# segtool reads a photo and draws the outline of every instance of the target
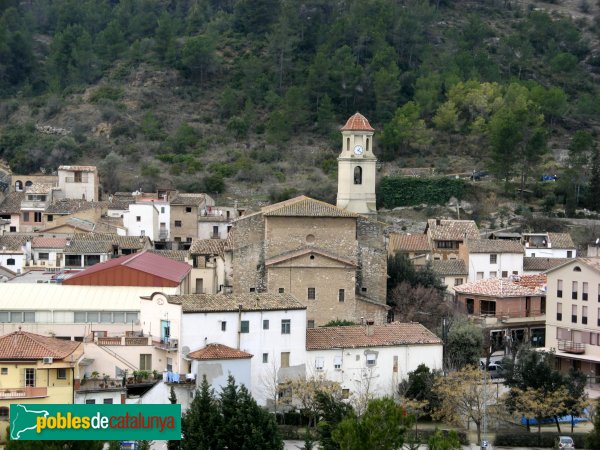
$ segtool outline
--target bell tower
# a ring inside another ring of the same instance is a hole
[[[358,214],[367,215],[377,215],[375,185],[377,159],[373,152],[373,138],[374,130],[364,116],[357,112],[348,119],[341,131],[343,140],[341,153],[338,158],[338,179],[337,206]]]

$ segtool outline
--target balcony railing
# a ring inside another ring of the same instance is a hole
[[[18,388],[0,389],[0,399],[13,399],[32,398],[36,398],[47,397],[47,387],[32,387],[28,386],[23,388]]]
[[[119,337],[100,337],[96,338],[97,345],[102,346],[143,346],[152,345],[151,337],[141,336],[134,337],[128,336],[121,336]]]
[[[65,177],[65,182],[68,183],[88,183],[90,177],[84,176],[80,177]]]
[[[24,210],[44,210],[48,207],[49,203],[48,201],[37,201],[23,200],[21,203],[21,209]]]
[[[178,339],[163,339],[165,340],[158,341],[154,341],[153,344],[155,348],[165,350],[168,352],[171,351],[177,351],[178,347]]]
[[[580,354],[585,354],[585,343],[577,343],[572,341],[562,340],[558,340],[558,350],[563,351],[567,353]]]

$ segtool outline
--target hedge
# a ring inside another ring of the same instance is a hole
[[[430,437],[434,435],[438,429],[428,429],[430,428],[423,429],[419,428],[417,434],[418,438],[416,441],[423,444],[427,443]],[[465,431],[461,430],[453,430],[456,432],[461,445],[469,445],[468,437]],[[415,431],[414,429],[410,429],[405,436],[404,441],[408,442],[412,439],[414,439]],[[438,430],[446,434],[451,430],[443,429]]]
[[[494,446],[521,447],[538,447],[553,448],[559,435],[558,433],[542,432],[539,436],[539,442],[537,430],[530,432],[509,432],[497,433],[494,442]],[[560,435],[573,437],[576,449],[585,449],[585,439],[588,433],[571,433],[566,431],[560,434]]]
[[[395,207],[404,206],[412,206],[422,204],[446,204],[452,196],[459,199],[463,198],[465,184],[463,180],[444,177],[421,178],[407,177],[384,177],[379,184],[377,195],[378,201],[382,207],[390,209]]]

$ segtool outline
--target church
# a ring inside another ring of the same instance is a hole
[[[233,274],[233,293],[259,292],[290,293],[307,307],[307,327],[321,326],[333,320],[344,320],[359,323],[368,321],[378,324],[386,322],[388,308],[386,304],[387,261],[386,239],[384,233],[385,225],[376,221],[376,205],[375,184],[377,159],[373,152],[373,129],[365,117],[356,112],[342,128],[342,146],[338,161],[338,181],[337,206],[307,197],[301,196],[262,208],[259,212],[243,216],[234,222],[230,240]]]

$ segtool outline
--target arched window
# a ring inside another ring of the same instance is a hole
[[[350,138],[347,138],[346,143],[346,150],[349,151],[350,149]]]
[[[33,182],[29,180],[27,182],[26,180],[25,186],[28,187],[32,186]]]
[[[23,185],[22,181],[18,180],[15,183],[15,191],[19,192],[23,190]]]
[[[360,166],[356,166],[354,170],[354,183],[355,185],[359,185],[362,184],[362,169]]]
[[[581,272],[581,268],[579,266],[575,266],[573,270],[573,271],[577,272]]]
[[[370,150],[370,139],[368,138],[366,138],[366,151],[369,152]]]

